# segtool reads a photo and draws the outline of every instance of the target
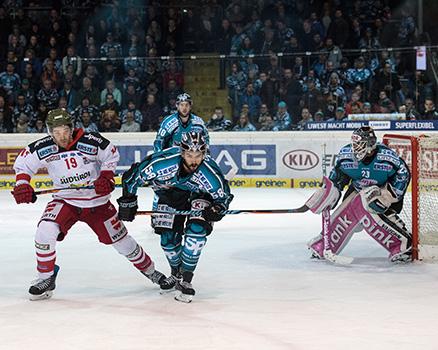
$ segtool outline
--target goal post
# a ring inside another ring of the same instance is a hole
[[[403,209],[400,215],[403,220],[412,233],[413,257],[414,260],[438,260],[438,137],[431,137],[426,135],[416,136],[393,134],[385,134],[383,137],[383,143],[392,149],[406,161],[411,173],[411,183],[404,199]]]

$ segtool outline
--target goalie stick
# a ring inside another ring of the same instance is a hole
[[[330,209],[327,208],[322,211],[323,241],[324,248],[323,251],[323,255],[326,260],[334,264],[346,266],[350,265],[354,259],[351,257],[337,255],[333,253],[330,244],[329,237],[330,215]]]

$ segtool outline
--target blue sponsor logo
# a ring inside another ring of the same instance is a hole
[[[213,145],[210,147],[211,155],[216,161],[224,174],[228,174],[232,170],[236,170],[236,175],[276,175],[276,145]],[[129,169],[134,162],[141,162],[147,155],[153,151],[153,146],[118,146],[120,158],[117,168],[118,175]]]
[[[77,149],[82,152],[88,154],[93,155],[97,154],[98,150],[96,146],[94,146],[80,142],[78,142],[77,145]]]
[[[276,175],[276,145],[217,145],[211,147],[211,154],[218,164],[224,174],[225,174],[235,170],[237,175]]]
[[[58,149],[59,148],[55,145],[51,145],[49,146],[48,146],[38,150],[38,157],[41,159],[46,157],[51,154],[57,153]]]

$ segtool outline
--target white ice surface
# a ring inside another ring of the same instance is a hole
[[[393,265],[386,261],[386,252],[363,233],[356,234],[343,254],[357,257],[351,267],[340,267],[310,260],[305,243],[320,230],[320,218],[311,213],[287,215],[237,215],[227,217],[217,224],[203,252],[193,282],[197,293],[192,304],[176,303],[171,295],[160,296],[157,289],[112,248],[99,244],[93,233],[82,223],[75,225],[65,240],[58,245],[57,262],[61,267],[54,296],[49,300],[33,302],[27,300],[28,283],[35,277],[33,237],[37,221],[50,196],[41,196],[34,205],[16,205],[8,191],[0,191],[0,262],[0,349],[191,349],[301,349],[305,350],[320,349],[398,349],[438,349],[438,265],[425,264]],[[296,189],[234,189],[235,199],[231,208],[293,208],[303,204],[310,192]],[[169,272],[158,238],[151,231],[147,217],[139,217],[127,227],[156,262],[157,269]],[[150,209],[151,191],[141,188],[140,208]]]

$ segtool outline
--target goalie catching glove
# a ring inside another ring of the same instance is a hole
[[[339,190],[328,177],[323,177],[323,183],[322,187],[317,190],[308,200],[305,205],[315,214],[320,214],[326,209],[332,209],[336,206],[341,194]]]
[[[364,206],[369,212],[378,214],[386,212],[386,211],[391,205],[399,200],[393,190],[390,184],[388,182],[384,187],[380,188],[380,187],[374,185],[364,189],[360,192]]]

